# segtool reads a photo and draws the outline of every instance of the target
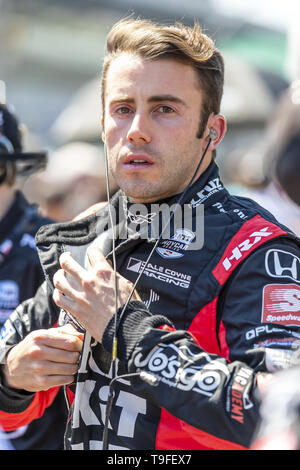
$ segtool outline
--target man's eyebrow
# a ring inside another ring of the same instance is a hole
[[[187,106],[187,104],[180,98],[173,95],[167,94],[163,94],[165,95],[155,95],[148,98],[150,99],[146,100],[150,103],[157,102],[163,102],[165,101],[172,102],[180,104],[182,104],[185,106]]]
[[[123,103],[133,103],[135,99],[123,96],[120,95],[115,97],[110,100],[109,99],[109,104],[113,104],[122,102]]]
[[[188,105],[180,98],[170,94],[164,94],[162,95],[154,95],[148,98],[147,101],[148,103],[165,102],[165,101],[177,103],[186,106]],[[122,95],[114,97],[109,101],[110,105],[113,104],[121,102],[124,103],[134,103],[134,99],[129,97],[121,96]]]

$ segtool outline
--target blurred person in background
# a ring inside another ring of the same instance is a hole
[[[71,220],[86,209],[99,202],[106,201],[107,197],[106,192],[104,153],[102,147],[84,142],[73,142],[64,145],[53,151],[49,156],[47,167],[44,171],[35,175],[30,180],[30,184],[24,185],[24,192],[30,201],[39,201],[40,209],[42,214],[58,221],[66,221]],[[116,187],[113,182],[111,186],[111,191],[115,193]]]
[[[273,375],[265,385],[262,395],[262,402],[260,408],[260,422],[254,435],[251,450],[300,450],[300,362],[299,349],[292,355],[290,367]]]
[[[227,172],[231,174],[233,183],[239,185],[237,191],[244,196],[252,198],[275,216],[277,220],[291,228],[299,237],[300,233],[300,80],[296,80],[290,86],[288,90],[283,93],[273,114],[259,143],[242,156],[240,152],[233,152],[224,163],[227,167]]]
[[[23,177],[36,171],[46,164],[46,154],[42,152],[38,153],[27,152],[23,151],[22,135],[18,121],[10,107],[0,103],[0,326],[2,326],[13,311],[23,301],[33,296],[44,279],[43,271],[36,250],[34,237],[37,231],[43,225],[52,221],[38,214],[38,208],[28,203],[21,191],[17,189],[17,177]],[[8,438],[13,448],[19,450],[58,449],[62,447],[66,408],[63,395],[59,394],[51,407],[47,409],[43,417],[26,426],[16,429],[12,426],[8,432],[0,431],[3,447],[5,438]],[[1,333],[2,339],[8,333],[3,325]]]

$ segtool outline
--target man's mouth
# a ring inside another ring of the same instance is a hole
[[[146,156],[141,156],[129,155],[124,159],[123,163],[127,168],[129,167],[134,168],[147,167],[153,165],[154,163],[151,159]]]

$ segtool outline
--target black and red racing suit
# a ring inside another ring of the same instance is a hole
[[[118,325],[118,375],[143,371],[150,373],[156,382],[154,387],[138,377],[119,377],[114,386],[114,400],[109,422],[108,439],[110,449],[246,449],[250,447],[253,434],[259,419],[260,385],[270,373],[288,366],[300,336],[299,285],[299,240],[270,214],[251,200],[230,195],[219,180],[217,165],[213,162],[188,191],[183,202],[190,208],[192,221],[196,216],[197,208],[204,206],[203,247],[192,250],[192,230],[177,231],[169,237],[161,240],[146,267],[145,262],[155,240],[144,235],[155,217],[152,206],[147,217],[132,217],[133,206],[125,204],[125,217],[119,215],[116,221],[119,237],[116,248],[117,269],[120,274],[134,282],[141,269],[145,267],[137,288],[143,302],[131,303]],[[46,328],[72,320],[65,312],[60,312],[52,300],[50,286],[54,274],[59,268],[59,256],[64,251],[70,251],[76,260],[86,267],[86,249],[92,244],[98,246],[109,260],[112,256],[107,206],[98,212],[78,221],[47,226],[40,229],[36,240],[46,279],[35,298],[18,307],[6,325],[6,332],[2,340],[2,361],[6,360],[5,352],[33,329]],[[72,404],[68,421],[66,445],[68,449],[101,449],[106,408],[111,378],[111,342],[113,323],[109,322],[100,345],[86,332],[76,383],[69,386],[68,395]],[[1,386],[0,391],[1,420],[7,427],[24,424],[34,416],[40,415],[56,394],[56,389],[31,394]],[[120,237],[130,212],[130,222],[139,224],[139,236]],[[122,204],[118,193],[112,202],[117,214]],[[178,198],[165,201],[164,211],[168,209]]]

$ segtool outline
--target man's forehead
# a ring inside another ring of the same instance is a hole
[[[132,67],[141,65],[142,63],[146,62],[146,59],[144,59],[137,54],[126,52],[121,52],[111,59],[109,67],[109,70],[121,66],[121,67],[125,66],[126,69],[128,66]]]
[[[170,69],[170,73],[175,69],[186,75],[189,74],[192,76],[195,74],[193,67],[189,64],[183,62],[183,61],[168,57],[160,57],[153,59],[149,59],[141,57],[137,54],[123,52],[111,60],[108,71],[108,74],[112,76],[121,73],[128,74],[152,70],[166,72]]]
[[[114,100],[121,96],[126,97],[131,95],[136,85],[140,86],[148,97],[155,96],[173,96],[179,98],[184,94],[184,89],[188,83],[190,87],[199,89],[198,81],[196,73],[190,65],[184,64],[173,59],[164,58],[153,60],[145,60],[136,55],[123,53],[111,62],[108,72],[106,84],[106,96]]]

